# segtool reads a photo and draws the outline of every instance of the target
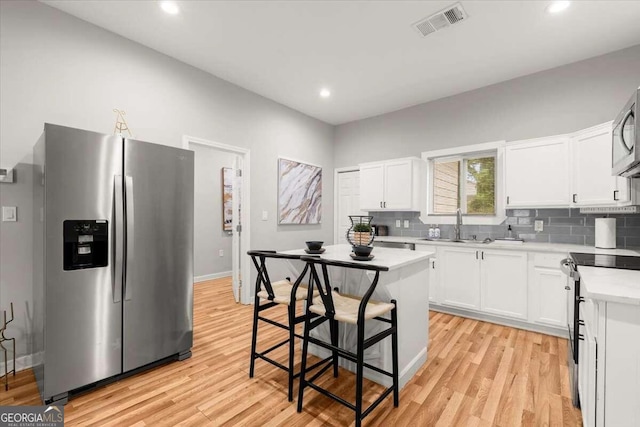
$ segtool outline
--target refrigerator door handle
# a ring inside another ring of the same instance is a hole
[[[130,176],[125,176],[125,180],[126,222],[126,254],[125,275],[124,273],[125,300],[131,300],[132,294],[131,284],[128,276],[127,267],[133,264],[134,244],[134,215],[133,178]]]
[[[114,263],[115,269],[113,283],[113,303],[119,303],[122,298],[123,274],[124,238],[124,213],[123,198],[122,175],[114,175],[115,222],[115,233],[114,237],[115,243],[115,258]]]

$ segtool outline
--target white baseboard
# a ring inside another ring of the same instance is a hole
[[[42,363],[42,355],[33,355],[29,354],[31,355],[27,355],[21,356],[16,358],[15,362],[16,364],[15,368],[16,372],[31,368],[41,363]],[[5,369],[4,362],[0,362],[0,373],[4,373]],[[9,360],[8,363],[10,370],[12,367],[12,361]]]
[[[211,280],[230,276],[232,275],[232,271],[224,271],[226,272],[222,272],[205,275],[199,276],[195,276],[194,278],[194,282],[196,283]]]

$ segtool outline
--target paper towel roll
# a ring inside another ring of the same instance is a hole
[[[595,218],[595,248],[616,249],[616,218]]]

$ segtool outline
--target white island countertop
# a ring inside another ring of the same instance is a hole
[[[426,261],[435,254],[432,252],[425,252],[402,249],[375,247],[371,253],[375,257],[370,261],[355,261],[349,256],[352,252],[352,246],[345,244],[333,245],[325,246],[325,252],[320,255],[310,255],[306,253],[304,249],[299,249],[280,252],[285,254],[311,256],[319,256],[324,259],[333,260],[358,264],[370,264],[387,267],[390,271],[401,268],[408,265],[422,261]]]
[[[578,271],[580,274],[581,294],[586,298],[597,300],[613,302],[625,304],[640,305],[640,271],[635,270],[582,266],[578,266]]]

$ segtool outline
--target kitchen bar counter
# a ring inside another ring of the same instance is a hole
[[[319,256],[324,259],[353,263],[354,264],[372,264],[389,268],[390,271],[398,269],[417,262],[424,261],[430,258],[433,254],[428,252],[419,252],[408,250],[401,250],[376,247],[372,253],[375,257],[370,261],[355,261],[349,256],[352,252],[352,246],[345,244],[339,245],[331,245],[325,247],[325,252]],[[309,256],[303,249],[282,252],[286,254],[301,255]]]
[[[376,236],[374,242],[384,242],[409,243],[418,245],[437,246],[453,246],[474,248],[487,249],[515,250],[531,252],[543,252],[566,253],[572,252],[591,253],[618,255],[640,256],[640,250],[636,249],[600,249],[592,246],[565,244],[532,242],[516,243],[506,243],[497,241],[487,244],[485,244],[480,241],[476,243],[461,243],[432,240],[425,240],[422,238],[395,236]]]
[[[396,300],[398,310],[399,384],[401,388],[409,381],[426,361],[429,329],[428,277],[430,265],[429,258],[435,254],[428,252],[422,252],[405,249],[373,248],[374,259],[370,261],[353,261],[349,255],[351,251],[351,245],[333,245],[325,247],[326,251],[321,256],[322,258],[358,264],[373,264],[388,267],[389,271],[380,272],[378,285],[371,299],[381,301]],[[374,272],[332,266],[328,269],[332,286],[337,287],[342,294],[363,295],[369,287],[374,277]],[[388,371],[391,371],[391,351],[390,340],[386,339],[365,350],[365,361]],[[340,323],[340,346],[354,351],[357,334],[355,325]],[[365,369],[365,377],[386,386],[390,385],[389,378],[369,369]],[[366,336],[372,336],[386,326],[377,321],[368,320],[365,327]],[[289,262],[291,277],[296,277],[303,268],[302,261],[293,260]],[[324,324],[311,332],[320,334],[325,338],[329,336],[328,324]],[[310,346],[309,352],[326,358],[329,354],[314,346]],[[350,370],[356,372],[353,363],[341,359],[341,365]],[[282,252],[288,254],[307,255],[303,249]]]
[[[581,293],[585,298],[603,301],[635,305],[640,305],[640,271],[633,270],[583,266],[578,266],[578,271],[580,275]]]

